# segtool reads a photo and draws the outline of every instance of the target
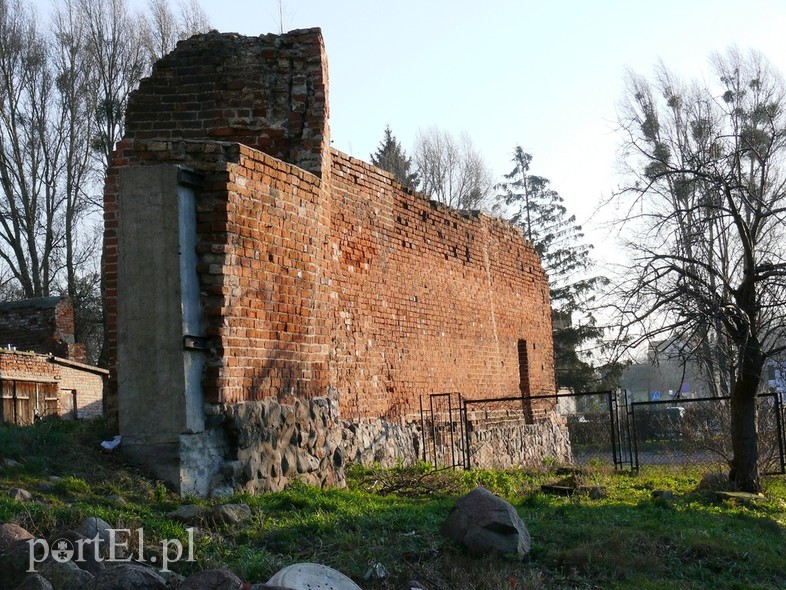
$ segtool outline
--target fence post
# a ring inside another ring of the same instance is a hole
[[[433,456],[434,468],[438,470],[437,459],[437,453],[436,430],[436,423],[434,410],[434,406],[433,395],[430,395],[430,407],[432,427]]]
[[[630,408],[632,419],[631,421],[632,425],[632,449],[635,459],[635,466],[633,466],[633,469],[638,472],[639,470],[639,458],[637,440],[636,417],[635,408],[637,402],[632,402]]]
[[[775,401],[774,408],[776,416],[776,426],[779,449],[780,469],[781,474],[786,474],[786,461],[784,439],[783,414],[783,406],[779,394],[775,391],[774,396]]]
[[[422,447],[423,462],[425,463],[427,459],[426,448],[426,437],[425,432],[426,426],[424,418],[423,401],[423,396],[421,393],[420,398],[420,407],[421,425]]]
[[[613,462],[616,468],[618,464],[617,442],[616,431],[616,407],[615,399],[613,399],[613,391],[610,389],[607,396],[610,422],[610,432],[613,458]]]
[[[456,469],[455,447],[454,430],[452,408],[452,395],[448,393],[448,422],[450,434],[451,452],[451,459],[452,469]]]

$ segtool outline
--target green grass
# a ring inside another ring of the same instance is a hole
[[[541,494],[540,485],[563,478],[554,469],[456,472],[433,472],[424,466],[385,471],[351,470],[347,489],[321,490],[298,483],[279,493],[255,496],[241,495],[223,501],[244,501],[252,507],[253,518],[240,527],[204,524],[195,538],[196,563],[174,566],[183,573],[214,567],[228,567],[250,582],[264,581],[284,565],[306,561],[323,563],[346,573],[367,590],[400,588],[407,579],[419,579],[434,589],[621,588],[652,589],[766,589],[786,587],[786,482],[783,477],[765,478],[765,499],[756,502],[718,501],[711,492],[696,491],[702,476],[701,469],[646,468],[636,474],[618,473],[597,464],[575,475],[581,484],[605,487],[608,496],[597,501],[585,496],[560,497]],[[167,518],[165,513],[193,499],[182,500],[123,461],[122,456],[99,453],[97,444],[108,436],[100,422],[79,424],[47,423],[28,428],[0,428],[0,454],[23,462],[23,466],[0,470],[0,522],[14,521],[41,535],[77,525],[85,516],[98,515],[119,528],[144,527],[146,544],[153,545],[166,538],[188,539],[186,527]],[[533,538],[532,553],[522,561],[503,556],[475,559],[437,533],[457,496],[481,484],[512,502],[527,525]],[[36,492],[36,502],[15,505],[3,491],[11,487],[33,488],[53,475],[60,476],[51,493]],[[381,563],[390,574],[383,580],[362,580],[373,563]],[[671,499],[652,498],[653,489],[672,490]]]

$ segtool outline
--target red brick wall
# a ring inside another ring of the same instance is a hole
[[[43,381],[50,380],[59,380],[61,375],[59,367],[49,362],[47,357],[42,355],[29,353],[0,351],[0,376],[5,379],[28,379],[33,380],[40,377]]]
[[[0,350],[0,381],[5,383],[4,389],[6,393],[10,390],[9,383],[16,380],[22,383],[30,383],[39,382],[45,384],[46,390],[52,389],[57,397],[57,414],[69,418],[73,417],[69,415],[64,416],[72,407],[72,390],[76,390],[78,419],[92,418],[102,415],[104,381],[107,371],[65,359],[26,352]],[[43,404],[43,397],[39,401]],[[38,409],[43,412],[43,408]]]
[[[10,302],[0,304],[0,346],[4,347],[11,343],[19,351],[31,351],[43,354],[51,354],[84,362],[86,355],[84,344],[75,343],[74,313],[73,304],[68,297],[50,297]]]
[[[182,165],[206,175],[197,200],[198,266],[207,336],[211,338],[211,352],[203,386],[207,401],[219,403],[276,396],[283,399],[323,392],[327,386],[326,358],[328,331],[326,307],[328,282],[325,263],[328,223],[324,205],[327,201],[318,177],[243,145],[215,142],[140,140],[121,143],[107,181],[105,196],[104,278],[109,359],[112,372],[107,412],[111,413],[115,406],[114,390],[117,332],[117,198],[117,177],[120,167],[167,163]]]
[[[325,197],[315,176],[248,148],[241,146],[239,161],[228,166],[225,196],[207,204],[201,195],[197,221],[200,280],[210,293],[206,308],[209,336],[213,337],[217,359],[207,368],[208,401],[231,402],[276,396],[282,399],[302,397],[323,390],[327,383],[325,344],[328,334],[326,307],[327,290],[325,256],[328,225],[324,209]]]
[[[329,386],[339,390],[345,417],[400,416],[418,412],[420,394],[456,390],[469,397],[494,397],[520,394],[519,340],[527,342],[526,387],[532,395],[554,392],[547,281],[535,254],[514,227],[482,215],[458,213],[399,187],[386,173],[334,151],[330,190],[314,176],[245,146],[196,142],[139,141],[121,153],[130,165],[167,162],[207,172],[204,190],[198,194],[198,266],[208,331],[215,354],[206,371],[205,387],[208,401],[231,402],[275,396],[284,399],[323,394]],[[117,292],[116,279],[111,267],[116,255],[113,235],[117,220],[107,217],[106,292]],[[110,206],[118,195],[107,190]],[[108,310],[114,309],[114,298],[108,297]],[[109,335],[117,333],[110,323]]]
[[[331,381],[342,393],[342,412],[351,416],[397,416],[417,413],[422,394],[456,391],[473,398],[521,395],[518,340],[526,341],[528,362],[528,390],[531,395],[554,394],[554,383],[548,289],[545,275],[533,249],[524,241],[520,231],[503,222],[478,214],[458,212],[403,189],[387,173],[333,150],[331,238],[330,249],[333,259]]]
[[[252,147],[320,176],[323,150],[329,145],[327,91],[327,62],[324,56],[324,43],[318,28],[282,34],[251,37],[213,32],[180,42],[176,50],[156,63],[152,76],[144,80],[128,102],[125,139],[208,139],[232,141]]]
[[[547,279],[534,252],[515,228],[488,217],[449,210],[398,186],[388,174],[328,148],[326,70],[321,35],[312,30],[287,36],[252,39],[214,34],[190,39],[156,67],[153,78],[143,83],[128,109],[128,137],[119,145],[107,179],[105,198],[104,278],[110,367],[115,367],[117,289],[140,287],[117,284],[118,175],[119,168],[165,163],[182,165],[205,174],[204,186],[197,194],[198,272],[211,353],[203,386],[209,402],[234,402],[275,396],[283,400],[338,391],[344,418],[416,415],[421,394],[456,390],[469,397],[520,395],[522,374],[526,376],[525,389],[533,395],[555,392]],[[527,368],[519,367],[519,341],[526,341]],[[217,137],[246,142],[276,157],[239,144],[210,141]],[[279,84],[282,77],[305,91],[305,98]],[[242,100],[256,109],[236,118]]]

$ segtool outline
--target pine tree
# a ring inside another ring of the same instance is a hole
[[[516,145],[513,158],[514,168],[496,188],[502,192],[497,197],[497,208],[504,209],[509,220],[520,227],[539,255],[549,278],[554,342],[555,366],[559,386],[579,391],[589,390],[597,379],[593,366],[580,358],[578,350],[587,342],[600,337],[602,333],[589,309],[596,287],[608,281],[603,277],[591,276],[590,246],[584,240],[584,234],[574,215],[569,214],[561,196],[551,188],[549,179],[529,173],[532,156]]]
[[[417,172],[411,172],[412,163],[398,141],[393,135],[389,125],[384,129],[384,137],[375,153],[370,155],[371,163],[378,167],[391,173],[395,176],[396,180],[405,187],[412,189],[416,189],[419,183]]]

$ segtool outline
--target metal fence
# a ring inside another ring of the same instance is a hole
[[[431,394],[421,399],[421,427],[423,439],[423,460],[439,468],[501,467],[515,457],[530,461],[539,456],[539,450],[527,435],[527,427],[532,424],[532,402],[545,406],[562,417],[570,440],[573,463],[577,465],[595,463],[636,470],[643,465],[673,465],[729,463],[731,456],[729,397],[640,402],[631,402],[625,390],[561,394],[529,398],[515,397],[480,399],[466,399],[456,392]],[[786,474],[786,409],[781,398],[775,392],[758,395],[758,418],[760,470],[763,474]],[[507,453],[503,458],[498,440],[504,440]]]
[[[464,432],[465,465],[469,467],[500,468],[508,467],[513,463],[527,463],[526,454],[537,450],[528,446],[526,429],[532,426],[532,405],[529,398],[513,397],[478,399],[465,399],[463,416],[465,421]],[[539,396],[538,403],[544,403]],[[504,446],[504,454],[500,449]]]
[[[423,460],[439,468],[501,467],[516,461],[535,463],[540,455],[540,449],[536,448],[537,433],[533,425],[533,409],[541,414],[545,407],[563,417],[570,440],[574,464],[601,462],[619,468],[632,466],[626,411],[621,411],[620,391],[601,391],[529,397],[517,397],[466,399],[456,392],[431,394],[421,399],[421,428],[423,439]],[[500,455],[500,440],[504,440],[505,454]]]
[[[617,468],[629,467],[632,463],[625,392],[621,390],[605,390],[607,391],[573,393],[556,395],[558,413],[565,418],[572,449],[573,463],[577,465],[585,465],[591,463],[609,464]]]
[[[465,435],[464,431],[466,423],[464,415],[462,396],[456,392],[429,394],[425,400],[421,396],[421,429],[422,437],[423,461],[430,463],[437,469],[447,467],[460,468],[469,468],[466,462]]]
[[[677,465],[721,463],[726,465],[732,458],[730,397],[715,397],[661,401],[633,402],[629,406],[633,455],[633,468],[637,469],[642,465]],[[779,474],[786,473],[784,418],[783,404],[776,393],[758,395],[759,469],[764,474]]]

